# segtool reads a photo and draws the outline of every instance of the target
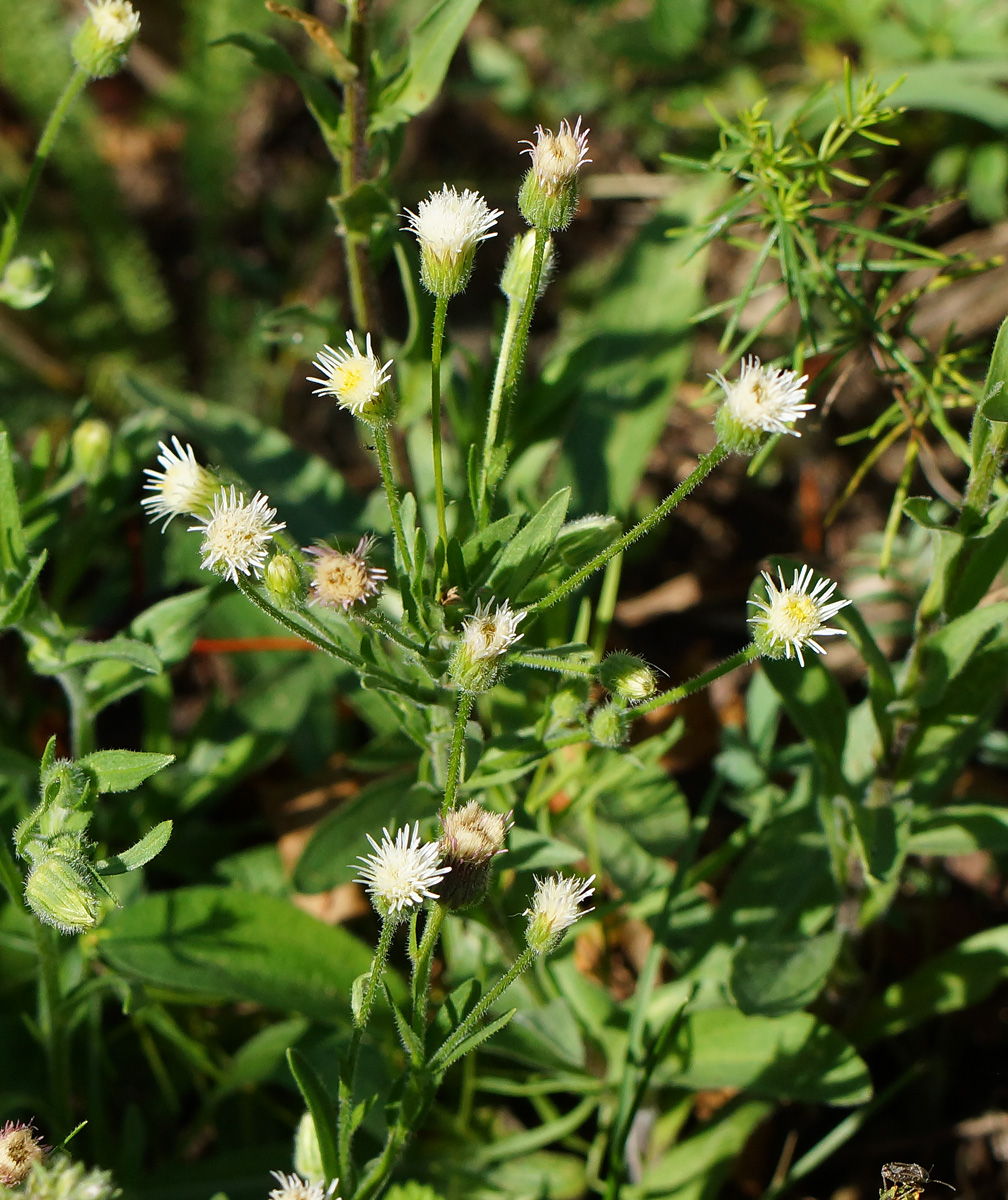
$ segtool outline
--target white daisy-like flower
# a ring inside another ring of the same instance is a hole
[[[585,879],[558,874],[544,879],[535,878],[536,888],[531,905],[523,914],[529,917],[526,934],[527,943],[537,954],[547,952],[555,946],[563,932],[582,916],[593,910],[582,907],[594,892],[595,875]]]
[[[510,645],[521,639],[523,635],[517,632],[517,627],[527,614],[526,610],[515,613],[510,607],[510,602],[506,599],[503,604],[497,606],[496,611],[491,613],[492,601],[478,603],[476,612],[464,619],[461,645],[468,658],[476,662],[496,659],[506,651]]]
[[[580,115],[572,129],[568,120],[561,120],[557,134],[538,125],[535,130],[536,142],[526,141],[520,144],[529,147],[521,152],[529,154],[536,180],[540,187],[557,192],[574,177],[582,165],[592,161],[588,156],[588,139],[589,128],[581,129],[581,119]]]
[[[387,829],[383,829],[383,838],[380,844],[367,834],[374,853],[357,857],[360,864],[357,880],[367,888],[376,911],[384,918],[401,916],[407,910],[419,908],[426,899],[437,899],[436,886],[450,869],[440,865],[440,848],[437,842],[420,844],[419,824],[415,823],[411,832],[408,825],[401,827],[393,838]]]
[[[742,362],[739,377],[730,382],[718,371],[711,376],[724,390],[725,396],[719,417],[724,413],[744,433],[800,434],[792,425],[816,406],[805,402],[807,375],[798,376],[795,371],[762,365],[758,357],[752,356]]]
[[[173,435],[171,448],[164,442],[159,443],[160,452],[158,459],[161,469],[145,468],[143,473],[149,477],[143,488],[153,494],[142,499],[141,504],[152,522],[165,518],[160,531],[165,530],[176,515],[195,515],[209,506],[218,484],[213,475],[196,461],[191,445],[182,443]]]
[[[87,4],[91,20],[99,39],[110,47],[122,46],[136,36],[140,27],[140,18],[127,0],[98,0]]]
[[[366,335],[366,345],[364,354],[359,351],[352,333],[346,333],[347,350],[334,350],[326,344],[313,364],[322,377],[309,377],[308,381],[320,384],[313,394],[334,396],[340,406],[357,416],[365,414],[378,398],[390,379],[391,359],[383,365],[373,352],[370,333]]]
[[[779,588],[767,571],[762,572],[767,588],[767,601],[755,598],[749,602],[761,611],[747,619],[753,627],[754,639],[761,652],[769,657],[797,657],[800,665],[804,666],[803,649],[808,648],[821,655],[826,653],[816,638],[831,636],[842,636],[845,631],[827,627],[825,623],[852,601],[848,599],[834,601],[830,599],[838,585],[822,576],[810,591],[809,586],[815,574],[807,565],[795,570],[792,585],[786,586],[780,566],[778,570]]]
[[[416,212],[404,211],[408,224],[402,228],[417,235],[421,254],[421,276],[424,286],[436,296],[450,297],[463,289],[470,275],[476,247],[482,242],[497,235],[493,228],[503,211],[491,208],[479,193],[467,188],[460,193],[446,183],[439,192],[429,194],[428,199],[419,202]]]
[[[338,1179],[333,1179],[327,1187],[321,1182],[308,1182],[295,1173],[288,1174],[278,1171],[272,1171],[271,1175],[280,1185],[269,1192],[269,1200],[339,1200],[336,1195],[339,1183]]]
[[[217,573],[237,584],[239,574],[261,576],[274,534],[286,527],[284,522],[275,523],[276,510],[268,505],[268,497],[258,492],[250,502],[231,485],[230,490],[223,486],[214,499],[212,509],[206,517],[199,518],[200,523],[189,528],[204,535],[201,550],[203,568]]]
[[[304,549],[304,553],[315,556],[311,582],[311,602],[326,607],[340,607],[346,612],[356,603],[365,603],[370,596],[378,594],[382,584],[387,578],[387,571],[368,564],[367,557],[375,542],[371,535],[361,538],[353,552],[345,553],[323,544]]]

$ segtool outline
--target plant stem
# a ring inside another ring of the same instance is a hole
[[[24,880],[8,848],[6,837],[0,840],[0,884],[6,892],[12,904],[19,909],[24,909],[23,894]]]
[[[350,1180],[353,1163],[351,1157],[353,1134],[352,1114],[358,1058],[363,1035],[384,970],[394,933],[399,923],[397,916],[389,916],[382,919],[379,941],[372,961],[359,1012],[354,1015],[354,1027],[346,1063],[340,1074],[338,1101],[338,1161],[340,1178]]]
[[[71,757],[76,759],[92,752],[96,747],[94,717],[83,681],[78,670],[72,668],[60,673],[57,677],[67,699],[69,708]]]
[[[506,434],[512,407],[526,354],[531,322],[540,284],[544,255],[549,233],[547,229],[536,227],[533,257],[527,293],[521,310],[519,323],[514,342],[513,352],[509,356],[503,392],[503,427]]]
[[[508,661],[514,664],[539,669],[556,671],[564,674],[578,676],[593,676],[597,665],[595,662],[583,662],[573,658],[567,659],[535,653],[525,653],[513,652],[508,655]]]
[[[541,599],[528,606],[526,612],[534,612],[550,607],[573,591],[595,572],[661,522],[730,452],[719,442],[711,451],[701,457],[697,465],[687,478],[649,514],[613,543]]]
[[[375,439],[378,461],[392,521],[397,546],[407,574],[412,578],[414,569],[411,552],[405,537],[398,498],[395,488],[389,444],[389,425],[387,421],[381,421],[375,428]]]
[[[595,624],[592,648],[597,658],[601,658],[604,653],[618,595],[624,556],[620,552],[607,563],[595,612]]]
[[[446,906],[436,901],[427,912],[427,918],[414,966],[412,985],[412,1028],[418,1039],[420,1047],[420,1059],[415,1052],[412,1056],[412,1066],[417,1069],[423,1066],[422,1051],[426,1031],[427,1005],[430,982],[433,954],[444,918],[448,910]]]
[[[446,553],[448,538],[446,523],[442,455],[441,416],[441,370],[442,350],[448,299],[439,295],[436,299],[431,358],[431,413],[433,461],[438,530]]]
[[[366,177],[368,150],[367,138],[369,61],[368,32],[368,15],[369,0],[353,0],[348,4],[345,32],[349,60],[356,68],[355,77],[342,88],[349,132],[349,144],[341,156],[341,181],[343,194],[351,193]],[[359,329],[377,334],[380,326],[366,235],[345,229],[347,274],[354,322]]]
[[[45,1041],[48,1060],[51,1098],[58,1122],[67,1132],[70,1127],[70,1089],[69,1044],[64,1017],[60,970],[59,934],[33,917],[32,924],[39,959],[38,996],[38,1025]]]
[[[395,642],[403,648],[412,653],[422,655],[425,650],[424,646],[410,638],[395,626],[389,618],[377,608],[361,607],[355,611],[355,617],[371,627],[377,632]]]
[[[463,761],[465,731],[475,698],[471,692],[459,691],[455,719],[447,769],[444,799],[441,806],[441,815],[446,814],[453,806],[457,795]]]
[[[965,531],[969,532],[981,526],[995,480],[999,473],[1005,450],[1005,442],[1008,437],[1008,422],[988,422],[987,436],[975,470],[971,474],[959,523]]]
[[[536,957],[536,952],[530,947],[526,947],[509,970],[476,1005],[470,1013],[433,1056],[428,1063],[428,1069],[436,1072],[456,1048],[472,1033],[479,1022],[500,996],[520,974],[526,970]]]
[[[630,712],[635,716],[669,705],[674,704],[702,689],[717,679],[738,667],[759,657],[760,652],[754,642],[710,669],[673,688],[669,689],[634,707]]]
[[[489,408],[477,488],[477,526],[482,529],[488,524],[490,507],[487,487],[490,464],[494,449],[504,393],[504,386],[522,308],[513,301],[508,306],[495,373]]]
[[[0,249],[0,274],[5,269],[12,255],[21,231],[26,214],[42,171],[54,144],[59,131],[74,101],[89,81],[89,75],[82,68],[76,67],[63,91],[54,104],[40,138],[28,177],[20,193],[16,207],[5,222]]]

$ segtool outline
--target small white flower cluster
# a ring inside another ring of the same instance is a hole
[[[414,823],[412,833],[408,825],[401,827],[394,837],[384,828],[381,844],[367,835],[373,854],[357,857],[360,863],[358,881],[366,887],[376,909],[383,918],[399,919],[406,911],[421,907],[426,899],[438,899],[434,889],[450,869],[440,865],[440,850],[438,842],[421,844],[418,824]]]
[[[278,1170],[270,1173],[279,1185],[270,1191],[268,1200],[338,1200],[337,1191],[339,1184],[339,1179],[333,1179],[327,1187],[321,1182],[309,1182],[296,1173],[286,1174]]]
[[[768,572],[762,572],[766,584],[767,600],[753,599],[749,602],[760,611],[747,619],[753,627],[754,640],[761,653],[769,657],[796,657],[800,665],[804,666],[803,649],[810,649],[821,655],[826,653],[816,638],[843,635],[843,630],[827,627],[826,623],[852,601],[848,599],[831,601],[837,584],[822,576],[809,592],[809,586],[815,576],[811,567],[804,566],[795,570],[792,585],[785,585],[782,570],[778,568],[779,589]]]
[[[285,522],[273,522],[277,511],[269,505],[268,498],[258,491],[250,502],[232,484],[229,491],[223,487],[215,497],[209,515],[197,518],[198,524],[189,527],[189,532],[200,532],[204,535],[201,550],[203,568],[212,571],[237,584],[239,574],[261,577],[274,534],[285,528]]]
[[[345,613],[356,603],[363,604],[373,595],[378,594],[382,584],[387,578],[387,572],[382,568],[371,566],[367,558],[376,540],[371,536],[361,537],[354,551],[344,553],[324,544],[305,548],[303,552],[315,557],[311,581],[311,603],[324,607],[342,608]]]
[[[536,888],[531,905],[523,914],[529,917],[526,934],[527,943],[538,954],[546,953],[556,945],[565,930],[582,916],[593,910],[582,907],[594,893],[594,874],[586,879],[556,875],[542,879],[536,878]]]
[[[588,127],[581,131],[581,120],[579,116],[573,129],[567,120],[561,120],[557,134],[538,125],[535,130],[536,142],[522,142],[529,148],[521,152],[530,155],[533,171],[540,186],[557,192],[572,179],[584,164],[592,161],[588,156]]]
[[[185,515],[195,516],[209,505],[217,486],[215,478],[197,462],[191,445],[182,445],[177,436],[173,436],[171,447],[160,441],[158,459],[161,469],[145,468],[143,473],[149,477],[143,488],[153,494],[142,499],[141,504],[152,522],[164,518],[163,533],[174,517]]]
[[[493,229],[503,210],[491,209],[483,197],[468,188],[460,193],[446,183],[439,192],[429,194],[427,199],[419,202],[416,213],[406,209],[407,224],[403,229],[415,234],[419,243],[421,258],[421,279],[425,287],[434,295],[447,298],[460,292],[468,282],[476,248],[481,242],[497,235]]]
[[[759,448],[765,434],[788,434],[799,437],[799,431],[793,428],[794,423],[815,407],[805,402],[807,375],[798,376],[795,371],[762,365],[759,358],[752,356],[743,361],[738,378],[731,382],[719,371],[710,376],[723,388],[725,395],[715,419],[715,427],[719,440],[730,450],[741,453],[752,453]]]
[[[449,670],[452,679],[463,690],[475,693],[486,691],[497,680],[506,651],[523,636],[516,628],[526,615],[526,611],[513,612],[507,599],[493,610],[494,600],[477,603],[477,611],[464,619],[462,634],[451,659]]]

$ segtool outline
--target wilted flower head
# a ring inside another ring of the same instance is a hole
[[[288,1175],[278,1171],[272,1171],[271,1175],[280,1185],[269,1192],[269,1200],[329,1200],[336,1197],[339,1184],[339,1179],[333,1179],[327,1187],[321,1182],[309,1182],[294,1173]]]
[[[592,909],[580,907],[594,894],[594,875],[586,879],[555,875],[544,879],[536,878],[536,888],[531,905],[523,914],[529,917],[526,934],[527,945],[539,954],[545,953],[553,949],[566,929]]]
[[[390,378],[391,359],[383,365],[373,352],[370,333],[366,335],[365,353],[360,353],[352,333],[346,333],[347,350],[334,350],[326,344],[313,364],[322,377],[309,377],[309,381],[320,385],[313,394],[334,396],[340,406],[355,415],[366,419],[380,411],[379,401]]]
[[[468,691],[481,692],[492,686],[499,672],[500,660],[510,646],[523,636],[517,632],[518,623],[527,615],[525,611],[515,613],[510,607],[510,601],[506,600],[492,612],[493,601],[479,602],[475,613],[464,619],[461,638],[452,657],[449,669],[452,678],[458,686]]]
[[[127,0],[88,0],[88,18],[75,36],[72,47],[74,59],[77,65],[93,77],[98,78],[113,74],[121,68],[128,47],[139,31],[141,20]]]
[[[711,375],[724,390],[725,396],[716,416],[715,429],[719,440],[731,450],[742,453],[752,453],[760,446],[764,434],[800,434],[791,426],[815,406],[805,402],[807,375],[799,376],[792,370],[763,366],[758,358],[753,356],[743,361],[738,379],[730,382],[718,371]]]
[[[176,515],[196,515],[209,507],[218,484],[213,475],[196,461],[191,444],[184,445],[173,435],[171,448],[163,442],[159,443],[160,452],[158,459],[161,469],[145,468],[144,473],[148,478],[143,490],[153,493],[140,501],[152,523],[163,518],[162,533]]]
[[[399,829],[394,839],[387,829],[383,829],[383,839],[380,844],[367,834],[373,854],[357,857],[360,864],[357,880],[367,888],[376,911],[384,918],[401,916],[405,911],[421,907],[426,899],[437,899],[437,893],[433,890],[449,869],[440,865],[439,843],[420,844],[418,822],[411,831],[408,825]]]
[[[418,240],[421,254],[421,278],[424,286],[434,295],[447,298],[463,290],[470,276],[476,247],[481,242],[496,235],[493,227],[503,210],[492,210],[481,195],[469,189],[460,192],[446,184],[440,191],[419,202],[416,212],[405,210],[408,223],[404,228],[415,234]]]
[[[561,121],[557,134],[540,126],[536,128],[536,142],[525,142],[532,165],[523,182],[519,195],[519,206],[524,217],[534,227],[555,230],[566,228],[576,212],[578,200],[578,171],[584,163],[589,162],[587,141],[588,129],[581,130],[581,117],[572,128],[567,120]]]
[[[384,569],[371,566],[366,559],[376,540],[369,535],[361,538],[352,552],[344,553],[323,544],[305,549],[305,553],[315,556],[316,560],[312,567],[311,590],[311,602],[326,607],[340,607],[346,612],[356,603],[365,603],[369,597],[378,593],[381,585],[388,577]]]
[[[492,859],[504,852],[506,835],[513,822],[510,816],[485,809],[474,799],[459,808],[453,808],[441,816],[442,832],[439,845],[442,863],[450,870],[439,890],[440,900],[454,909],[462,909],[476,902],[484,893],[488,884]]]
[[[820,637],[843,635],[843,630],[826,627],[825,623],[834,617],[850,600],[830,601],[837,584],[822,576],[811,591],[807,590],[815,574],[807,565],[795,570],[792,584],[786,587],[780,566],[778,570],[779,589],[768,572],[762,572],[767,588],[767,601],[755,598],[749,602],[761,611],[747,619],[753,627],[754,640],[761,654],[774,658],[795,656],[804,667],[803,648],[809,648],[818,654],[825,654],[824,648],[815,640]]]
[[[230,491],[224,486],[215,497],[209,516],[199,518],[200,524],[190,527],[190,531],[203,533],[202,551],[202,568],[213,571],[237,584],[239,573],[259,577],[262,573],[274,534],[285,528],[285,522],[273,523],[277,511],[270,507],[266,496],[257,492],[250,503],[231,484]]]
[[[15,1187],[22,1183],[29,1173],[34,1163],[41,1161],[48,1149],[41,1141],[32,1125],[8,1120],[0,1130],[0,1182],[8,1187]]]

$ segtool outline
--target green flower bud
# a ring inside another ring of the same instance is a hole
[[[88,4],[89,16],[72,41],[72,53],[76,65],[95,79],[116,74],[121,68],[130,45],[139,31],[140,21],[128,0],[96,0]]]
[[[639,703],[653,695],[657,686],[654,674],[651,669],[643,659],[626,652],[615,652],[605,657],[599,667],[598,677],[603,687],[619,700],[629,704]]]
[[[305,589],[299,566],[288,553],[276,553],[269,561],[264,572],[264,584],[271,600],[282,609],[295,609],[305,596]]]
[[[58,852],[39,855],[25,883],[25,899],[32,910],[43,923],[53,926],[66,934],[80,933],[96,925],[98,909],[98,898],[91,872],[83,858],[65,857]]]
[[[310,1182],[321,1182],[326,1178],[321,1156],[317,1134],[311,1114],[307,1111],[303,1114],[296,1130],[293,1161],[296,1173]]]
[[[525,234],[513,239],[500,281],[500,289],[510,302],[523,305],[527,297],[533,263],[535,240],[535,230],[529,230]],[[542,296],[548,284],[554,263],[554,244],[552,239],[547,237],[537,292],[537,299]]]
[[[90,419],[81,423],[73,432],[70,447],[72,467],[90,483],[94,484],[100,481],[106,472],[112,443],[112,431],[105,421],[98,419]]]
[[[551,704],[551,713],[554,720],[565,724],[576,720],[584,711],[586,699],[583,688],[574,682],[559,689],[553,697]]]
[[[17,256],[9,262],[0,280],[0,301],[15,309],[30,309],[43,301],[51,290],[54,280],[54,265],[49,255],[43,251],[39,256]]]
[[[594,744],[606,748],[617,748],[625,743],[629,732],[628,722],[624,710],[611,703],[595,710],[590,719],[589,728],[591,739]]]

